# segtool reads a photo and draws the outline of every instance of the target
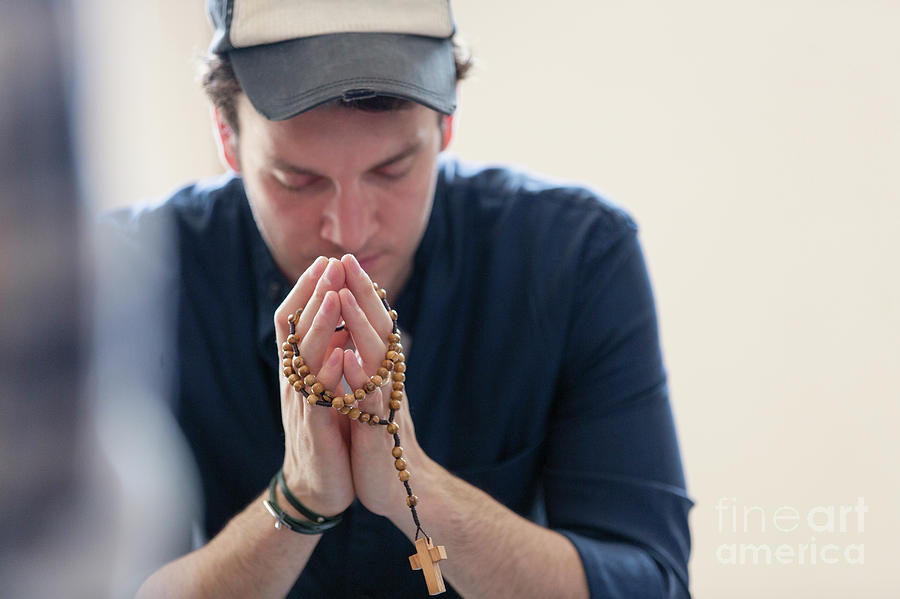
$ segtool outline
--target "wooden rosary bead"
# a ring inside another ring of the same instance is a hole
[[[298,376],[299,375],[305,377],[311,373],[311,372],[310,368],[306,365],[304,365],[297,369]]]
[[[393,375],[393,380],[399,382],[404,382],[406,377],[404,373],[400,372],[395,372]]]
[[[395,372],[401,373],[405,373],[406,369],[406,364],[403,362],[399,362],[395,367]]]
[[[369,420],[369,424],[372,426],[377,425],[380,421],[380,417],[376,415],[371,415],[371,419]]]
[[[359,418],[361,414],[361,412],[358,408],[354,407],[349,411],[348,415],[351,419],[355,420]]]
[[[291,351],[286,351],[282,353],[282,359],[289,359],[293,357],[293,352]]]
[[[400,335],[395,333],[391,333],[388,337],[389,344],[390,343],[399,343],[401,339]]]
[[[294,368],[299,370],[301,368],[305,365],[305,361],[304,360],[301,356],[298,356],[293,359],[292,365],[293,363]]]
[[[312,392],[316,394],[322,394],[324,390],[324,386],[319,382],[315,382],[311,387]]]
[[[379,288],[377,291],[378,297],[381,299],[386,299],[387,294],[385,290]]]
[[[405,389],[405,385],[403,381],[395,381],[392,386],[393,390],[399,391],[403,391]]]
[[[385,359],[395,363],[399,355],[396,351],[390,350],[388,350],[385,356],[387,358]]]
[[[295,377],[298,375],[294,374],[293,369],[289,366],[285,366],[282,371],[284,375],[290,379],[291,376]]]
[[[284,358],[282,362],[283,367],[292,367],[292,363],[291,359],[287,358]]]
[[[331,403],[332,407],[338,410],[339,410],[345,406],[343,398],[339,397],[334,399],[333,399]]]
[[[366,382],[364,386],[364,388],[366,393],[371,393],[375,391],[376,387],[374,383],[370,380],[370,381]]]
[[[377,291],[381,287],[376,283],[378,282],[372,281],[373,288]]]
[[[307,397],[307,401],[309,405],[314,406],[318,402],[320,398],[316,395],[315,394],[311,394]]]
[[[282,350],[285,352],[293,352],[293,347],[288,343],[286,342],[282,344]]]
[[[393,370],[394,366],[394,362],[393,362],[389,360],[385,360],[382,362],[382,366],[385,370],[389,371]]]
[[[405,470],[402,470],[398,472],[398,478],[399,478],[401,482],[406,482],[410,479],[410,475],[409,471]]]
[[[398,314],[396,311],[396,310],[391,309],[389,312],[389,314],[392,320],[396,321],[398,318]]]
[[[403,352],[398,352],[398,356],[396,360],[397,363],[400,363],[405,362],[405,354],[401,353]]]
[[[302,390],[303,386],[303,382],[298,380],[292,385],[295,391],[299,393]]]
[[[381,376],[376,374],[371,377],[370,381],[377,387],[383,386],[384,380]]]
[[[284,370],[289,372],[288,376],[288,380],[291,385],[293,386],[296,382],[300,381],[300,377],[296,374],[294,374],[291,369],[286,369]]]
[[[306,375],[303,382],[309,387],[312,387],[317,381],[317,380],[316,376],[312,374],[307,374],[309,375]]]
[[[392,435],[397,433],[399,430],[399,425],[395,422],[391,422],[385,427],[387,428],[387,432]]]
[[[406,499],[407,504],[409,507],[413,507],[417,505],[418,499],[416,495],[408,495]]]
[[[345,405],[338,411],[342,414],[345,415],[349,414],[351,410],[350,406]]]
[[[287,343],[292,344],[296,344],[300,341],[298,337],[294,334],[290,334],[287,338]]]
[[[384,367],[380,367],[377,371],[377,376],[381,377],[384,380],[388,379],[389,375],[389,371]]]
[[[397,458],[395,461],[395,468],[399,471],[405,470],[407,468],[408,464],[406,460],[407,459],[400,457],[402,458]]]
[[[349,405],[355,402],[355,395],[351,392],[344,394],[344,401],[345,405]]]
[[[391,400],[389,404],[390,409],[395,411],[400,409],[401,408],[401,404],[400,400]]]
[[[290,324],[296,324],[297,320],[297,318],[296,314],[290,314],[287,319]]]
[[[362,422],[369,422],[371,418],[371,414],[364,412],[362,412],[359,417],[359,421]]]
[[[395,391],[391,391],[390,396],[391,399],[400,400],[402,400],[403,394],[403,392],[394,390]]]
[[[392,455],[394,458],[398,458],[402,457],[403,453],[403,448],[400,446],[396,446],[392,448]]]

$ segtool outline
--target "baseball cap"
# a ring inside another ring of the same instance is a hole
[[[210,52],[228,55],[237,79],[256,110],[270,120],[285,120],[324,103],[338,99],[352,100],[383,95],[411,100],[445,114],[452,114],[456,107],[456,74],[451,38],[455,30],[448,0],[207,0],[207,9],[215,30]]]

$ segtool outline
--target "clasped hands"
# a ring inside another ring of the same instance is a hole
[[[353,421],[329,408],[308,405],[281,374],[281,407],[285,436],[284,474],[291,492],[311,510],[328,516],[343,512],[357,496],[365,507],[374,513],[392,518],[399,517],[406,508],[404,487],[398,480],[391,451],[393,440],[383,426],[370,426]],[[368,276],[351,254],[340,259],[319,257],[301,276],[275,314],[276,341],[279,348],[289,334],[288,316],[301,307],[302,312],[296,327],[301,355],[318,380],[337,396],[344,393],[342,377],[352,389],[361,388],[382,364],[393,324]],[[424,456],[415,439],[412,423],[404,397],[403,406],[395,415],[405,455],[413,466]],[[376,390],[360,401],[360,409],[383,417],[387,415],[390,385]],[[335,332],[342,319],[345,325],[343,330]]]

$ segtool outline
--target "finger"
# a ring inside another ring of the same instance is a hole
[[[324,408],[318,405],[310,405],[307,400],[315,396],[304,398],[299,392],[295,401],[290,401],[282,404],[282,417],[285,424],[285,431],[297,431],[301,436],[320,435],[333,436],[338,433],[346,443],[346,433],[340,429],[346,425],[343,418],[333,410]],[[329,353],[318,375],[316,384],[326,388],[338,385],[342,375],[343,348],[333,348]],[[336,431],[333,427],[339,427]]]
[[[336,259],[329,259],[325,268],[315,287],[313,294],[305,305],[297,305],[296,308],[303,308],[300,319],[296,327],[298,338],[305,337],[315,318],[324,298],[328,291],[336,291],[344,286],[345,275],[341,263]]]
[[[372,326],[354,296],[347,288],[340,290],[339,295],[341,302],[341,313],[354,344],[363,361],[363,368],[372,375],[381,364],[385,355],[385,346],[384,342]]]
[[[314,373],[320,370],[325,357],[325,353],[329,345],[340,318],[340,301],[336,292],[332,290],[328,290],[325,295],[306,334],[301,341],[301,354],[309,367]]]
[[[339,387],[343,372],[342,370],[343,352],[343,348],[335,347],[330,352],[317,376],[317,380],[323,385],[326,390],[333,391]]]
[[[281,340],[286,337],[289,325],[287,319],[296,309],[296,307],[305,306],[313,292],[328,263],[326,257],[320,256],[302,274],[275,313],[274,317],[277,335],[277,339]]]
[[[343,352],[343,374],[352,389],[363,389],[370,380],[370,378],[366,373],[356,353],[350,349]],[[382,396],[380,388],[376,388],[373,392],[366,395],[365,400],[380,400]],[[379,401],[370,405],[369,411],[373,411],[381,416],[383,402]]]
[[[340,259],[346,274],[346,285],[353,294],[372,326],[383,340],[390,334],[393,324],[392,320],[385,309],[381,300],[374,288],[371,280],[353,255],[347,254]]]

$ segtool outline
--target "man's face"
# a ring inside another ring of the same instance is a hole
[[[446,144],[436,113],[416,103],[398,111],[368,112],[328,104],[284,121],[269,121],[255,111],[243,93],[238,102],[239,137],[223,135],[223,147],[230,166],[242,174],[255,221],[280,270],[293,281],[320,255],[337,257],[352,252],[373,279],[395,296],[409,276],[414,254],[430,216],[437,171],[436,157]]]

